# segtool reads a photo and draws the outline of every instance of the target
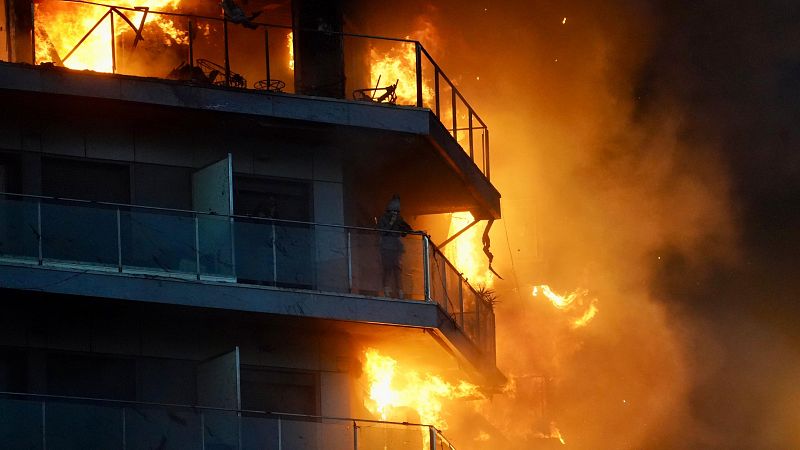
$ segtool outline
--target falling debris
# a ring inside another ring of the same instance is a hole
[[[562,21],[562,25],[565,24],[566,24],[567,19],[565,16]]]

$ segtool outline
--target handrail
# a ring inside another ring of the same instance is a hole
[[[40,399],[50,399],[76,401],[82,401],[111,404],[153,407],[176,408],[213,411],[253,414],[282,417],[323,420],[355,421],[360,422],[408,426],[429,427],[440,431],[435,425],[407,422],[385,421],[373,419],[365,419],[359,418],[288,413],[243,409],[228,408],[196,405],[177,404],[156,402],[149,402],[77,396],[68,396],[48,394],[29,393],[8,391],[0,391],[0,396],[5,396],[28,397]]]
[[[0,192],[0,196],[6,196],[30,198],[45,200],[61,201],[94,205],[131,208],[178,213],[192,214],[223,218],[237,218],[251,220],[257,220],[271,223],[275,222],[296,225],[318,226],[375,232],[425,236],[428,235],[423,231],[410,231],[406,232],[366,227],[303,221],[286,219],[270,218],[255,216],[228,214],[220,214],[208,212],[171,208],[157,207],[144,205],[140,205],[69,198],[5,192]]]

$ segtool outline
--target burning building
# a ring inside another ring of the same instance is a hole
[[[419,41],[359,35],[358,15],[336,0],[252,1],[247,4],[161,0],[94,2],[79,0],[0,0],[0,90],[4,114],[0,126],[0,285],[4,308],[0,328],[0,436],[4,448],[202,448],[235,449],[278,448],[452,448],[441,432],[439,399],[487,397],[505,381],[495,364],[494,316],[491,301],[438,248],[450,232],[443,213],[469,211],[471,224],[500,218],[500,195],[490,181],[488,127]],[[416,231],[379,229],[377,220],[394,194],[400,195],[403,215]],[[391,384],[400,360],[415,369],[401,374],[426,390],[412,394]],[[386,242],[399,243],[398,260],[387,267]],[[388,287],[386,272],[396,271],[397,285]]]

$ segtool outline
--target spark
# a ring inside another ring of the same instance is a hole
[[[565,16],[562,21],[562,25],[565,24],[566,24],[567,19]]]

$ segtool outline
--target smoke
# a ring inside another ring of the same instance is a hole
[[[661,5],[657,2],[443,2],[409,2],[402,12],[394,9],[390,27],[411,27],[422,16],[438,30],[433,55],[488,124],[492,134],[492,179],[503,195],[503,220],[495,224],[492,235],[497,268],[507,280],[496,285],[501,302],[497,307],[498,366],[512,379],[508,393],[496,395],[492,401],[466,407],[448,432],[458,448],[550,448],[554,422],[571,448],[789,448],[800,443],[790,424],[798,418],[797,395],[790,381],[798,372],[797,351],[770,319],[747,318],[766,311],[743,306],[750,295],[769,302],[769,295],[734,279],[746,274],[761,240],[753,231],[760,209],[752,209],[752,186],[771,193],[770,172],[787,182],[797,182],[796,137],[787,120],[764,120],[771,107],[798,109],[777,92],[773,62],[781,60],[794,84],[783,82],[797,92],[797,52],[785,43],[786,32],[761,33],[768,26],[786,25],[790,20],[749,7],[733,13],[712,2]],[[598,299],[599,315],[585,327],[573,330],[561,313],[529,293],[532,285],[542,283],[564,292],[582,286]],[[777,277],[778,286],[760,286],[788,298],[797,290],[783,287],[790,276]],[[778,129],[779,142],[757,139],[769,133],[748,132],[763,124]],[[753,145],[775,151],[751,164]],[[774,244],[776,253],[790,266],[788,251]],[[784,213],[777,216],[797,224],[796,214]],[[798,10],[774,3],[772,11]],[[745,110],[754,98],[757,111]],[[744,55],[754,60],[735,62]]]

